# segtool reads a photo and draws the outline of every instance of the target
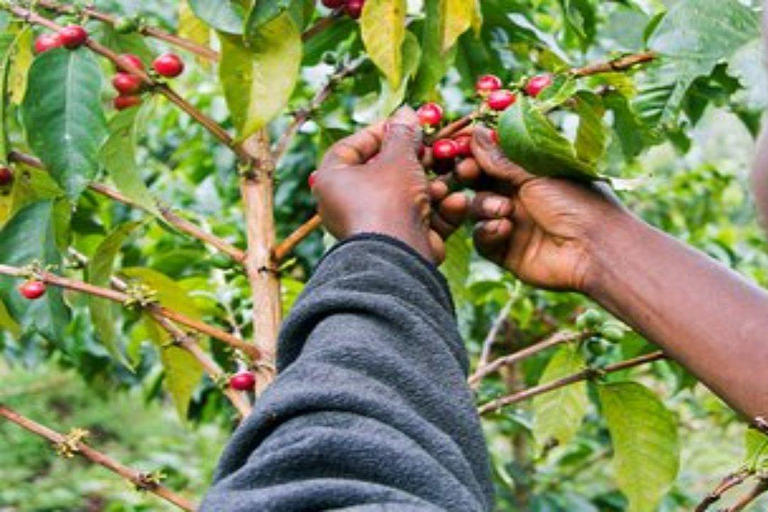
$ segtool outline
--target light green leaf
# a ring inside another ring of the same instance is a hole
[[[189,0],[190,7],[196,16],[215,29],[228,34],[239,35],[243,34],[243,28],[245,17],[245,11],[240,2],[232,0]]]
[[[0,264],[23,267],[36,261],[43,265],[52,265],[60,269],[61,259],[55,243],[56,237],[54,229],[54,201],[40,201],[19,210],[0,232]],[[36,332],[49,341],[60,345],[62,335],[69,320],[69,313],[63,301],[61,288],[49,287],[44,297],[35,301],[29,301],[21,297],[16,288],[22,283],[20,279],[0,275],[0,298],[5,304],[12,318],[20,324],[22,332],[26,334]]]
[[[745,467],[751,471],[762,472],[768,470],[768,436],[753,428],[748,428],[745,437],[745,447],[746,451],[745,460]]]
[[[302,50],[301,35],[289,13],[284,13],[259,29],[257,33],[251,34],[248,48],[236,37],[221,34],[222,56],[219,71],[229,109],[241,140],[246,138],[262,128],[278,114],[288,102],[298,79]]]
[[[99,160],[109,174],[117,189],[139,206],[156,216],[161,216],[156,202],[143,180],[136,162],[137,114],[141,112],[139,108],[133,108],[117,113],[109,122],[109,136],[99,152]]]
[[[165,384],[174,402],[179,416],[182,421],[186,419],[190,400],[203,374],[203,369],[199,362],[187,351],[173,344],[170,336],[152,317],[145,313],[143,317],[144,325],[148,335],[159,350],[162,364],[166,375]]]
[[[101,71],[93,56],[85,49],[74,51],[58,48],[42,54],[35,59],[29,74],[29,85],[22,109],[27,138],[32,149],[43,162],[52,176],[62,187],[71,199],[77,198],[87,187],[98,171],[98,152],[107,134],[105,120],[101,104]]]
[[[21,31],[18,36],[15,46],[15,51],[9,71],[9,84],[10,98],[12,102],[17,105],[21,104],[25,96],[27,88],[29,70],[32,64],[34,56],[32,52],[32,46],[33,32],[28,28]]]
[[[548,118],[533,105],[527,98],[521,97],[516,104],[506,110],[500,119],[499,134],[502,148],[511,159],[533,174],[541,176],[563,176],[584,179],[595,179],[597,175],[595,168],[587,162],[578,159],[573,144],[556,130]]]
[[[136,267],[119,269],[120,274],[126,276],[129,280],[136,281],[147,286],[156,292],[159,302],[162,306],[173,310],[193,319],[197,320],[201,319],[201,314],[194,301],[183,288],[167,276],[150,268]]]
[[[397,89],[400,85],[402,78],[402,48],[405,37],[406,5],[406,0],[367,0],[360,21],[361,33],[364,44],[370,58],[386,77],[393,89]]]
[[[418,72],[410,93],[415,103],[425,101],[433,97],[435,90],[455,59],[456,49],[443,53],[442,43],[443,41],[442,26],[440,14],[440,0],[425,0],[425,7],[426,13],[420,39],[422,54]],[[408,49],[404,48],[404,58],[408,60],[409,54]]]
[[[583,91],[577,94],[575,110],[579,116],[580,120],[575,143],[575,148],[578,159],[596,167],[606,150],[607,131],[603,121],[605,108],[600,97],[590,92]]]
[[[245,34],[247,40],[251,40],[255,34],[258,38],[258,33],[262,27],[287,11],[291,6],[293,0],[257,0],[249,11],[245,24]]]
[[[6,157],[9,152],[9,147],[7,127],[7,116],[8,96],[9,74],[11,61],[17,37],[11,33],[1,33],[0,36],[0,162],[6,163]]]
[[[88,266],[87,271],[88,282],[101,287],[109,287],[115,260],[122,246],[143,223],[139,222],[130,222],[120,226],[111,232],[98,246]],[[120,350],[116,331],[114,310],[116,306],[112,301],[94,296],[88,296],[88,303],[95,332],[100,340],[114,358],[130,369],[131,365]]]
[[[556,442],[558,446],[563,446],[571,440],[578,430],[586,413],[589,402],[586,382],[579,382],[537,397],[533,400],[534,423],[533,430],[538,446],[542,448],[552,442]],[[541,384],[548,383],[584,370],[585,364],[577,346],[568,345],[560,348],[549,362],[540,380]]]
[[[631,382],[618,383],[603,384],[598,387],[600,401],[612,441],[614,456],[613,460],[614,474],[620,489],[630,501],[628,512],[654,512],[676,479],[679,468],[680,451],[676,419],[652,391],[639,384]]]
[[[180,36],[195,42],[206,47],[210,42],[210,37],[211,31],[204,21],[197,17],[194,13],[190,5],[188,0],[182,0],[179,4],[179,13],[178,32]]]
[[[392,90],[388,81],[382,81],[381,106],[381,117],[388,117],[397,108],[401,105],[405,97],[407,88],[411,78],[416,74],[421,56],[421,50],[418,42],[415,36],[411,33],[407,32],[405,41],[403,45],[404,53],[402,76],[404,77],[397,90]]]
[[[17,322],[11,317],[2,299],[0,299],[0,332],[5,331],[11,333],[15,337],[20,336],[21,332],[21,328]]]
[[[440,0],[441,11],[442,35],[442,51],[446,52],[454,47],[459,37],[471,27],[476,18],[476,0]]]
[[[446,242],[446,259],[439,268],[447,280],[453,296],[456,302],[460,304],[471,299],[469,291],[466,285],[470,274],[470,267],[472,252],[472,248],[470,243],[471,237],[466,228],[462,227],[453,234]]]

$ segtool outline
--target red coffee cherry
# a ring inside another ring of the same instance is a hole
[[[475,87],[477,93],[482,96],[488,96],[491,92],[499,90],[503,87],[503,83],[501,79],[494,75],[484,75],[478,78]]]
[[[5,187],[9,185],[13,182],[14,177],[13,172],[9,167],[3,166],[0,169],[0,187]]]
[[[85,44],[89,37],[88,33],[82,26],[76,25],[70,25],[60,30],[59,34],[65,47],[69,49],[75,49]]]
[[[255,375],[250,371],[244,370],[246,371],[241,371],[234,375],[230,377],[229,383],[230,387],[236,390],[241,391],[246,391],[251,390],[254,388],[256,381]]]
[[[41,54],[51,49],[63,46],[64,43],[59,33],[46,33],[39,36],[36,40],[34,44],[34,49],[36,54]]]
[[[38,299],[44,295],[46,291],[46,284],[40,281],[36,280],[31,280],[22,284],[18,289],[20,294],[24,297],[29,300],[34,300]]]
[[[348,1],[345,7],[345,11],[348,16],[353,19],[359,19],[362,13],[365,4],[365,0],[348,0]]]
[[[456,141],[449,139],[440,139],[435,141],[432,147],[434,157],[439,160],[445,160],[452,159],[458,156],[459,152],[459,147]]]
[[[171,53],[167,53],[158,57],[153,63],[153,67],[158,74],[165,77],[174,78],[182,74],[185,68],[184,62],[178,55]]]
[[[132,66],[141,70],[146,69],[141,59],[137,56],[133,54],[123,54],[118,57],[118,61],[122,64],[128,64]]]
[[[454,139],[456,143],[458,150],[458,155],[456,156],[470,157],[473,155],[471,146],[472,138],[470,135],[460,135]]]
[[[122,72],[118,72],[113,78],[112,83],[115,89],[123,96],[132,95],[140,92],[143,87],[143,80],[138,76]]]
[[[343,6],[347,3],[347,0],[322,0],[321,4],[330,9],[336,9]]]
[[[443,118],[443,110],[437,103],[427,103],[418,108],[417,114],[420,124],[427,126],[435,126],[440,124]]]
[[[505,110],[516,102],[517,99],[515,94],[511,91],[504,89],[500,90],[494,91],[487,97],[487,103],[490,108],[496,111],[501,111]]]
[[[533,77],[529,80],[525,87],[525,92],[530,96],[535,98],[539,96],[543,90],[547,88],[553,84],[553,76],[550,74],[544,74]]]
[[[114,99],[113,103],[116,110],[122,111],[142,104],[142,99],[140,96],[132,95],[121,95]]]
[[[315,186],[317,179],[317,172],[315,171],[309,175],[308,180],[308,184],[311,189]]]

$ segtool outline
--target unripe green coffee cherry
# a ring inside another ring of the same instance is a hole
[[[625,330],[616,325],[608,324],[603,326],[600,332],[602,337],[607,341],[617,343],[623,340],[625,334]]]
[[[593,309],[589,309],[579,316],[576,321],[576,327],[581,330],[591,330],[597,328],[604,320],[603,316],[597,311]]]
[[[131,33],[136,31],[139,26],[136,18],[126,17],[121,17],[116,20],[114,27],[116,32],[123,34]]]

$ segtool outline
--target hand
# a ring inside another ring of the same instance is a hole
[[[473,141],[473,152],[476,163],[482,170],[488,186],[476,195],[471,206],[471,214],[478,223],[475,229],[474,238],[477,249],[484,256],[516,274],[520,279],[532,285],[555,290],[585,291],[594,272],[598,272],[594,264],[593,251],[629,214],[608,191],[599,186],[563,179],[535,177],[507,159],[498,146],[492,141],[489,130],[477,127]],[[471,169],[474,165],[467,163],[464,168]]]
[[[430,261],[437,263],[443,260],[445,255],[444,240],[463,222],[469,203],[463,194],[450,194],[447,186],[441,181],[429,182],[418,156],[422,138],[422,132],[415,112],[409,108],[402,108],[389,121],[380,123],[338,142],[329,150],[317,172],[313,191],[318,199],[320,214],[327,229],[339,240],[361,233],[378,233],[388,235],[403,241]]]

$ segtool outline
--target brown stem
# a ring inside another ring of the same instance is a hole
[[[305,31],[302,35],[302,41],[305,42],[328,28],[333,24],[336,19],[340,17],[342,13],[342,9],[338,9],[330,16],[321,18],[317,21]]]
[[[141,26],[138,31],[142,34],[168,43],[186,50],[200,57],[213,61],[217,61],[219,57],[218,53],[212,49],[189,40],[153,27],[145,26]],[[70,14],[78,12],[82,12],[89,17],[114,26],[118,19],[114,17],[99,11],[91,7],[87,7],[81,10],[75,10],[73,6],[60,4],[49,0],[38,0],[38,5],[48,10],[61,14]]]
[[[177,312],[153,304],[146,307],[150,313],[155,313],[162,317],[167,318],[192,329],[208,335],[225,343],[236,349],[241,350],[255,361],[259,360],[262,356],[257,348],[228,333],[199,321],[185,316]],[[128,295],[122,292],[100,287],[87,283],[66,278],[47,272],[42,272],[35,276],[47,284],[75,291],[92,295],[123,304],[129,299]],[[23,269],[5,265],[0,265],[0,274],[22,278],[26,277],[27,272]]]
[[[483,343],[481,353],[478,364],[478,368],[481,369],[487,366],[491,353],[492,348],[497,338],[502,327],[507,320],[515,299],[515,298],[511,296],[495,319]]]
[[[589,369],[554,381],[549,383],[533,387],[518,393],[497,399],[482,405],[478,410],[480,415],[495,412],[505,407],[567,386],[575,383],[591,379],[597,376],[616,372],[639,366],[653,362],[666,359],[666,355],[660,351],[633,359],[611,365],[599,370]]]
[[[700,504],[696,507],[695,512],[706,512],[709,508],[712,505],[720,500],[726,492],[742,484],[751,476],[751,472],[747,470],[743,470],[727,476],[720,483],[713,491],[704,498]]]
[[[606,73],[626,71],[636,66],[655,60],[659,56],[654,52],[648,51],[636,54],[628,55],[608,61],[593,64],[580,68],[573,68],[570,72],[573,76],[582,77]]]
[[[242,161],[249,161],[249,156],[232,138],[227,131],[188,102],[182,98],[165,83],[155,81],[146,71],[134,66],[130,63],[120,59],[117,53],[99,43],[93,39],[89,39],[85,44],[89,49],[111,61],[117,68],[140,77],[149,89],[161,94],[188,114],[211,133],[215,137],[234,152]],[[5,8],[14,15],[31,23],[43,26],[55,31],[60,31],[62,27],[40,15],[27,9],[8,4]]]
[[[288,149],[292,140],[304,124],[311,118],[313,114],[329,97],[338,83],[355,72],[366,60],[362,58],[357,60],[333,74],[322,88],[309,103],[308,106],[296,112],[293,120],[283,133],[273,149],[273,159],[276,164],[281,161]]]
[[[303,224],[276,246],[273,252],[275,262],[281,262],[288,256],[296,246],[322,225],[322,220],[320,216],[316,214],[310,220]]]
[[[474,374],[468,379],[468,383],[474,388],[486,377],[496,372],[503,367],[520,362],[550,348],[563,344],[583,340],[592,335],[592,333],[582,332],[559,332],[544,340],[517,352],[497,359],[485,366],[480,366]]]
[[[134,485],[138,489],[149,492],[186,511],[196,510],[196,505],[189,500],[177,494],[165,486],[158,483],[150,478],[150,474],[125,466],[103,453],[78,440],[74,440],[60,433],[46,427],[28,418],[5,406],[0,405],[0,416],[39,436],[44,438],[56,445],[66,444],[73,447],[73,452],[111,471]]]
[[[245,255],[243,251],[210,233],[206,232],[196,225],[172,212],[169,208],[162,207],[158,209],[165,221],[180,231],[189,235],[217,249],[239,263],[243,262]],[[144,208],[114,189],[102,184],[93,183],[88,187],[93,191],[116,201],[138,209],[144,210]],[[8,156],[9,162],[18,162],[34,168],[44,169],[42,162],[33,156],[15,151],[11,151]]]
[[[276,240],[276,235],[273,204],[274,186],[274,165],[270,148],[269,137],[266,130],[261,130],[244,142],[243,147],[256,165],[241,177],[241,194],[243,198],[247,233],[248,249],[245,265],[252,292],[254,342],[264,356],[264,360],[268,365],[272,365],[276,352],[277,339],[281,317],[280,283],[276,263],[272,255]],[[272,379],[273,375],[269,374],[259,385],[260,389]]]
[[[754,488],[745,496],[725,511],[726,512],[740,512],[742,511],[768,491],[768,479],[764,478],[761,478]]]

